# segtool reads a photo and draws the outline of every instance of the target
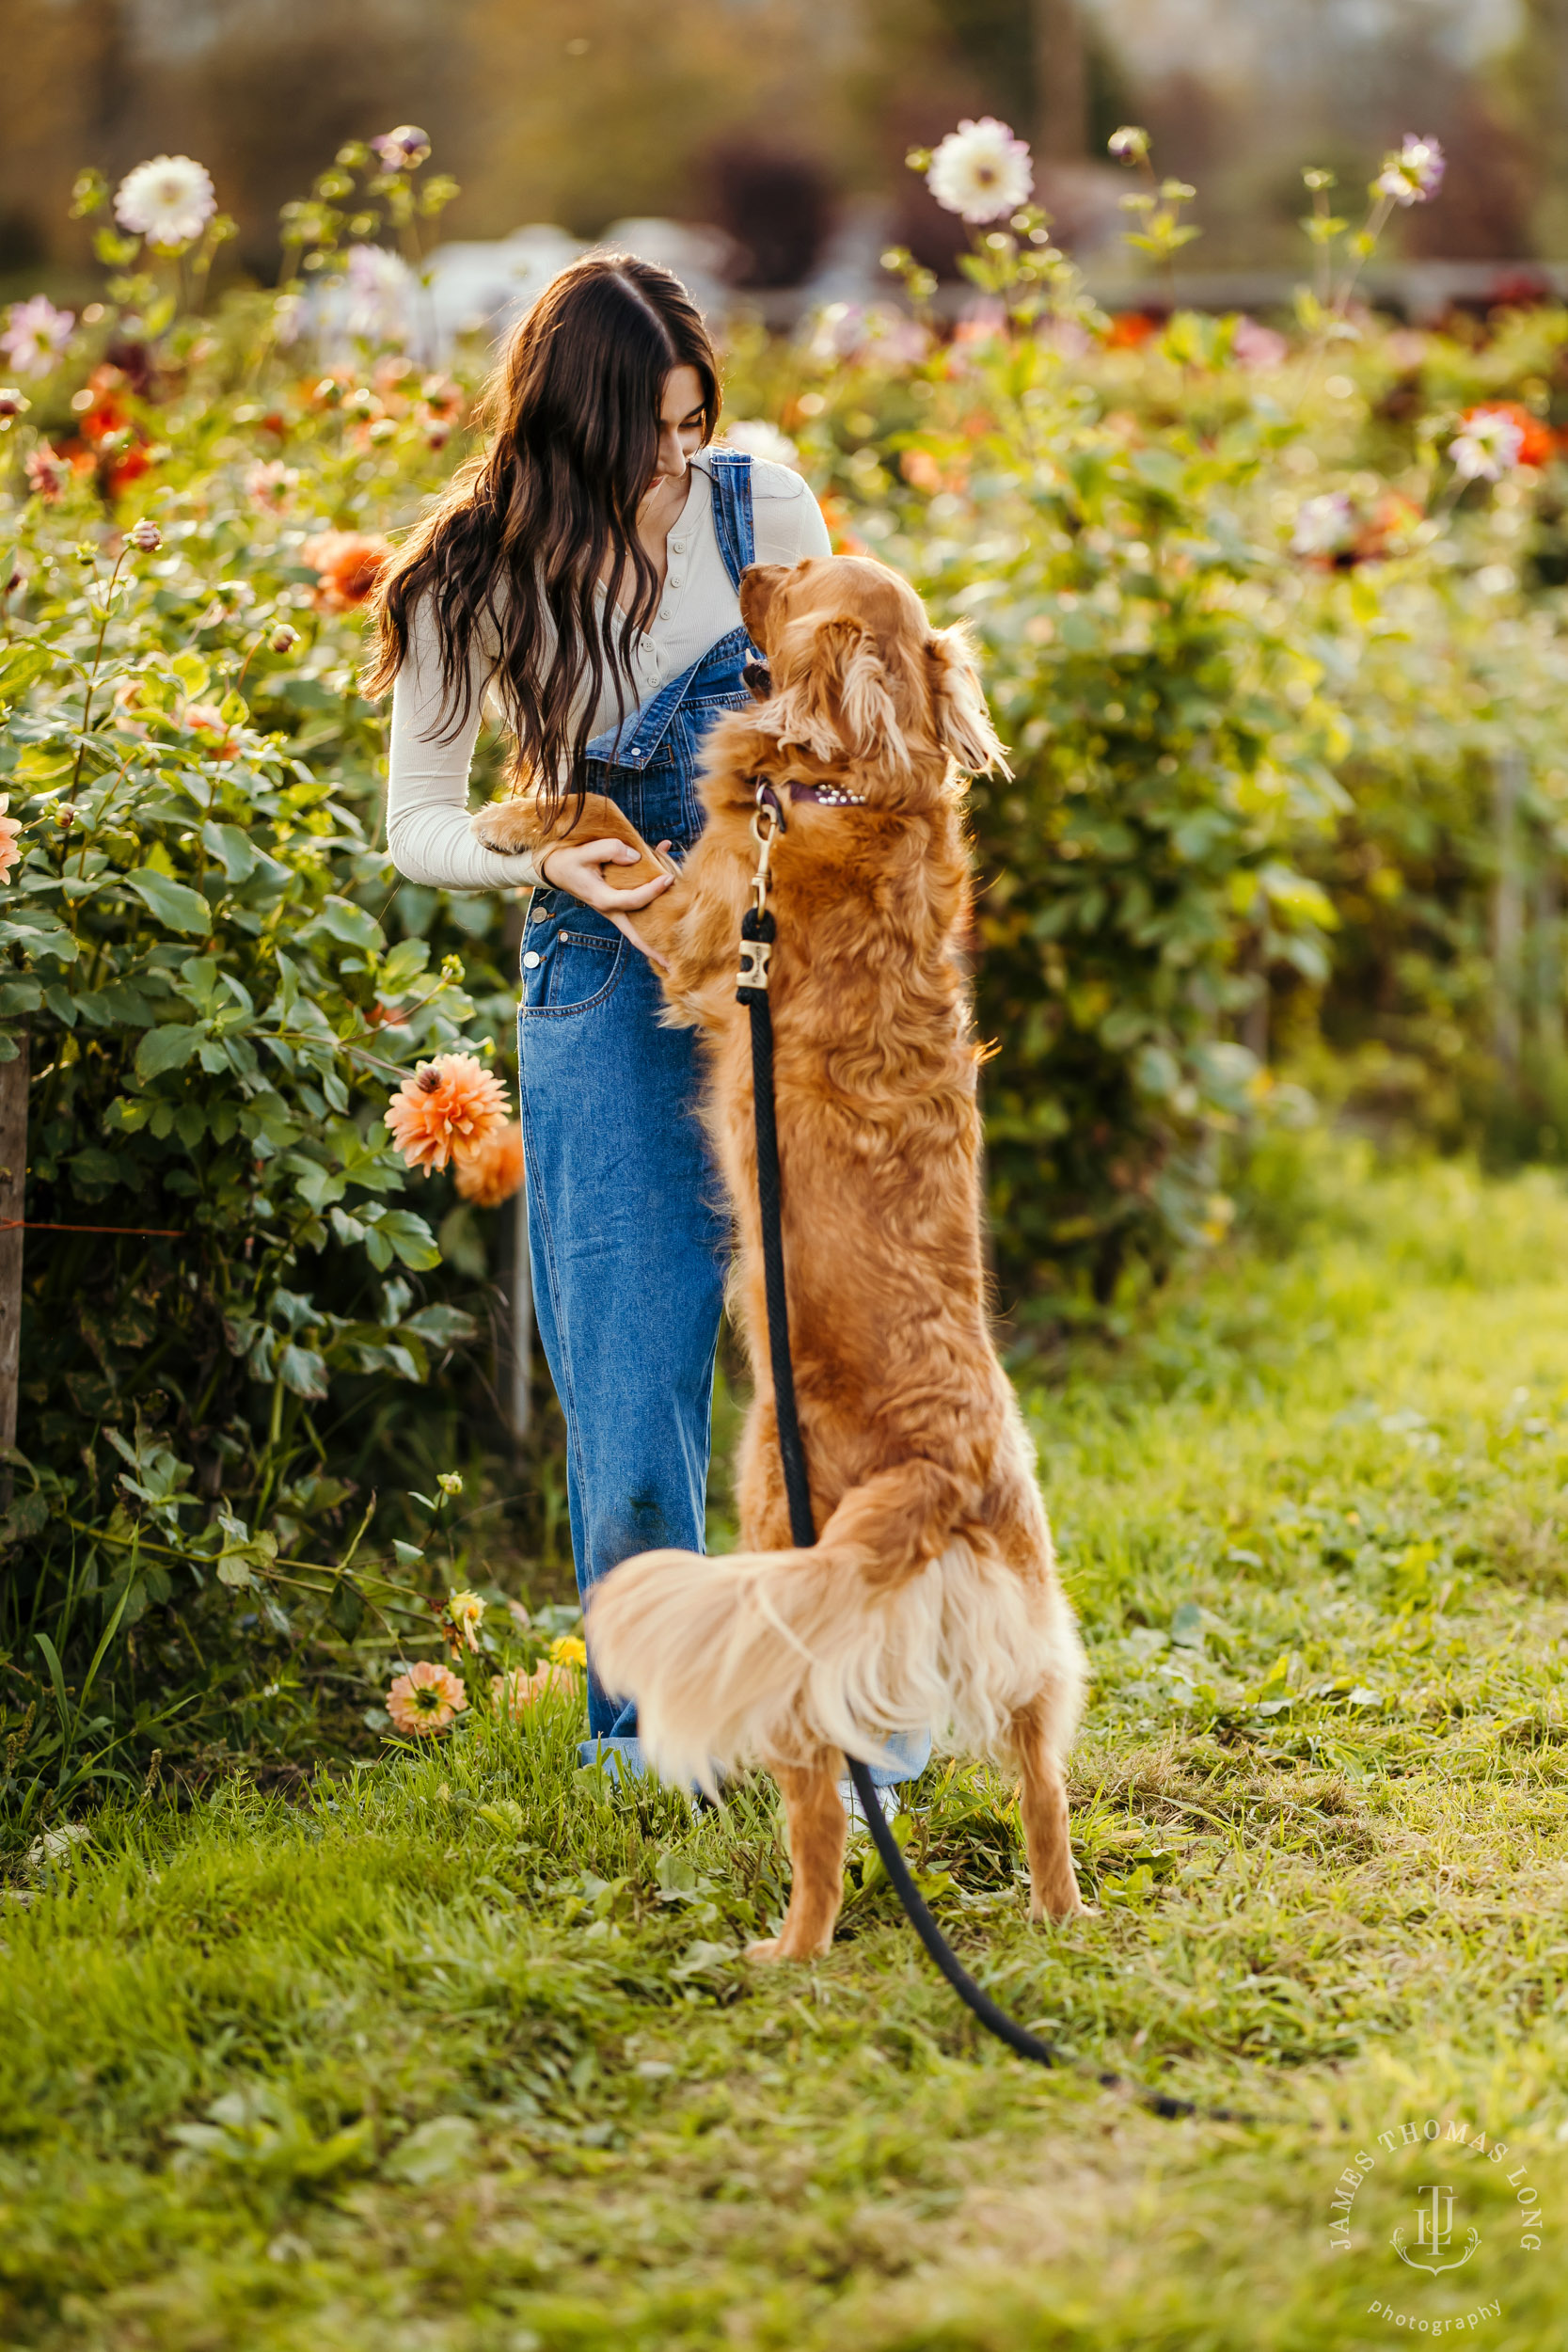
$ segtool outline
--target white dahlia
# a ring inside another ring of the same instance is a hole
[[[206,168],[187,156],[162,155],[135,167],[121,182],[115,197],[115,215],[124,229],[146,237],[155,249],[166,253],[179,253],[197,240],[216,209],[214,183]]]
[[[722,437],[725,445],[754,458],[800,470],[799,452],[795,443],[775,425],[765,420],[746,419],[732,421],[726,425]]]
[[[1006,124],[989,116],[977,121],[966,119],[936,148],[927,176],[929,188],[941,206],[973,223],[985,223],[1015,211],[1028,199],[1034,184],[1030,150]]]

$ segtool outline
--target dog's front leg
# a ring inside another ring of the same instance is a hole
[[[752,1961],[806,1960],[828,1952],[842,1900],[844,1857],[847,1826],[832,1761],[826,1752],[808,1767],[771,1765],[785,1802],[792,1868],[791,1895],[785,1919],[778,1938],[755,1942],[746,1948]]]
[[[526,793],[487,804],[469,818],[472,832],[487,847],[505,853],[542,852],[569,839],[583,843],[610,838],[638,850],[638,865],[618,865],[610,869],[615,889],[630,890],[673,869],[669,859],[649,847],[634,825],[607,795],[590,791],[578,802],[569,797],[553,811],[545,809],[533,794]]]

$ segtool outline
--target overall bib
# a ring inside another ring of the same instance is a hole
[[[519,1073],[531,1274],[539,1334],[566,1422],[569,1521],[579,1596],[629,1555],[665,1547],[704,1551],[713,1377],[731,1232],[721,1184],[695,1111],[701,1079],[695,1032],[660,1025],[662,995],[655,967],[606,918],[567,894],[542,886],[533,893],[523,943]],[[694,786],[703,740],[719,717],[750,705],[742,671],[760,657],[739,627],[588,747],[586,787],[610,797],[649,842],[670,841],[677,860],[694,844],[704,818]],[[754,556],[750,457],[709,452],[714,532],[735,586]],[[587,1764],[599,1755],[617,1768],[641,1769],[634,1705],[605,1692],[589,1661]]]

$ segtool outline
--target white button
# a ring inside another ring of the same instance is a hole
[[[531,970],[538,967],[541,961],[541,957],[537,952],[530,950],[522,958],[524,968]]]

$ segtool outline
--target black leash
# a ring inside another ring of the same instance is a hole
[[[805,1455],[799,1422],[790,1347],[782,1230],[782,1195],[776,1117],[772,1025],[768,982],[777,924],[767,904],[770,843],[784,822],[775,795],[761,788],[753,831],[761,848],[752,906],[743,917],[737,999],[750,1012],[759,1201],[769,1347],[778,1437],[794,1544],[809,1549],[816,1541]],[[1134,2083],[1116,2073],[1088,2069],[1011,2018],[963,1967],[921,1894],[879,1803],[866,1764],[847,1756],[849,1775],[880,1861],[930,1959],[980,2024],[1020,2056],[1048,2068],[1065,2067],[1089,2075],[1100,2088],[1126,2090],[1156,2116],[1243,2122],[1256,2120],[1230,2109],[1206,2106]]]

